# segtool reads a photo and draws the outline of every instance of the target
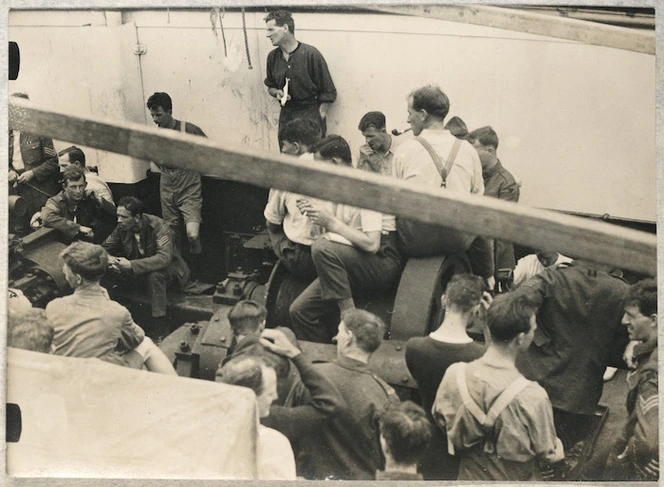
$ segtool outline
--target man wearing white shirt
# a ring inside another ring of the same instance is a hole
[[[293,275],[309,282],[316,278],[316,270],[311,257],[311,245],[324,231],[320,225],[313,224],[298,208],[297,201],[308,197],[287,191],[271,189],[264,213],[267,223],[267,228],[273,250],[285,268]],[[298,119],[287,123],[282,132],[283,141],[282,148],[283,153],[296,156],[305,164],[315,159],[309,148],[320,139],[320,127],[313,121],[306,119]],[[333,204],[317,200],[319,204],[326,205],[331,212]]]
[[[535,254],[530,254],[518,260],[517,264],[514,270],[513,277],[513,284],[515,287],[519,285],[535,275],[550,267],[557,267],[561,265],[567,265],[572,262],[572,259],[554,251],[542,251]]]
[[[299,209],[310,221],[325,228],[327,232],[313,243],[311,253],[318,277],[292,304],[289,310],[293,329],[298,339],[328,343],[336,331],[328,325],[334,321],[335,303],[342,317],[345,312],[356,307],[352,295],[382,293],[392,290],[398,281],[403,265],[403,258],[396,246],[396,228],[394,217],[384,218],[382,213],[341,204],[336,205],[333,213],[313,202],[303,199],[298,202]],[[347,142],[340,136],[330,135],[311,148],[316,159],[351,167],[351,153]]]
[[[441,191],[483,195],[484,191],[481,162],[477,153],[470,143],[458,139],[445,128],[445,118],[448,114],[450,106],[449,100],[439,87],[429,85],[413,91],[408,98],[408,118],[414,137],[402,141],[396,149],[392,166],[394,176],[402,180],[412,181],[427,187],[441,188]],[[449,228],[403,219],[397,221],[400,244],[409,256],[422,256],[442,254],[457,254],[466,252],[475,239],[475,236]],[[490,273],[481,276],[488,280],[493,278],[493,259],[491,247],[487,245],[474,251],[473,260],[477,261],[473,268],[490,269]],[[440,159],[442,171],[437,167],[432,152]],[[444,181],[440,173],[449,165]]]

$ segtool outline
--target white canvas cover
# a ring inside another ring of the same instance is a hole
[[[18,404],[21,410],[22,430],[19,442],[7,444],[7,467],[9,475],[37,477],[193,478],[254,479],[256,474],[256,436],[258,420],[255,396],[249,389],[201,380],[169,376],[117,366],[94,359],[69,358],[8,348],[7,389],[7,403]]]

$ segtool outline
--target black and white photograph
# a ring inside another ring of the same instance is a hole
[[[459,482],[659,482],[658,295],[658,140],[657,23],[655,3],[588,4],[352,3],[181,3],[146,5],[128,2],[49,5],[16,1],[5,9],[7,51],[4,101],[8,154],[2,284],[6,289],[6,342],[0,344],[5,361],[5,481],[10,485],[100,485],[230,481],[383,481],[453,485]]]

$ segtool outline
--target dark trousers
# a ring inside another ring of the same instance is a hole
[[[293,302],[290,308],[291,324],[298,340],[328,343],[336,331],[336,323],[331,322],[336,316],[337,301],[350,298],[354,295],[366,295],[391,291],[398,281],[402,270],[403,259],[396,247],[396,235],[394,232],[381,238],[381,247],[376,254],[367,253],[354,247],[322,239],[315,241],[312,246],[312,257],[319,277]]]
[[[273,250],[286,270],[294,276],[309,282],[315,279],[317,275],[316,269],[311,254],[311,247],[309,246],[293,242],[286,236],[282,229],[276,232],[269,231],[270,242]]]
[[[169,285],[176,280],[176,276],[169,265],[168,268],[151,272],[143,276],[135,276],[132,271],[124,272],[108,272],[104,279],[104,286],[109,287],[118,286],[133,291],[140,292],[139,287],[147,286],[147,295],[150,299],[152,316],[156,318],[167,316],[167,290]]]
[[[315,104],[297,109],[288,109],[282,108],[280,112],[279,120],[278,137],[279,147],[281,150],[282,142],[282,138],[281,134],[284,127],[290,121],[297,119],[308,119],[317,123],[321,129],[321,137],[326,137],[326,119],[320,117],[319,104]]]

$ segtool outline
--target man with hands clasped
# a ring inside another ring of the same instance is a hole
[[[318,276],[292,304],[290,308],[291,323],[298,339],[324,343],[329,341],[336,330],[329,329],[321,320],[336,312],[335,303],[341,314],[356,307],[352,296],[389,292],[397,283],[402,269],[403,258],[397,249],[394,217],[373,211],[342,204],[334,205],[334,214],[303,198],[297,201],[298,209],[313,223],[324,227],[326,232],[311,245],[311,254]],[[347,142],[340,136],[330,135],[311,147],[315,159],[339,165],[351,166],[351,153]]]

